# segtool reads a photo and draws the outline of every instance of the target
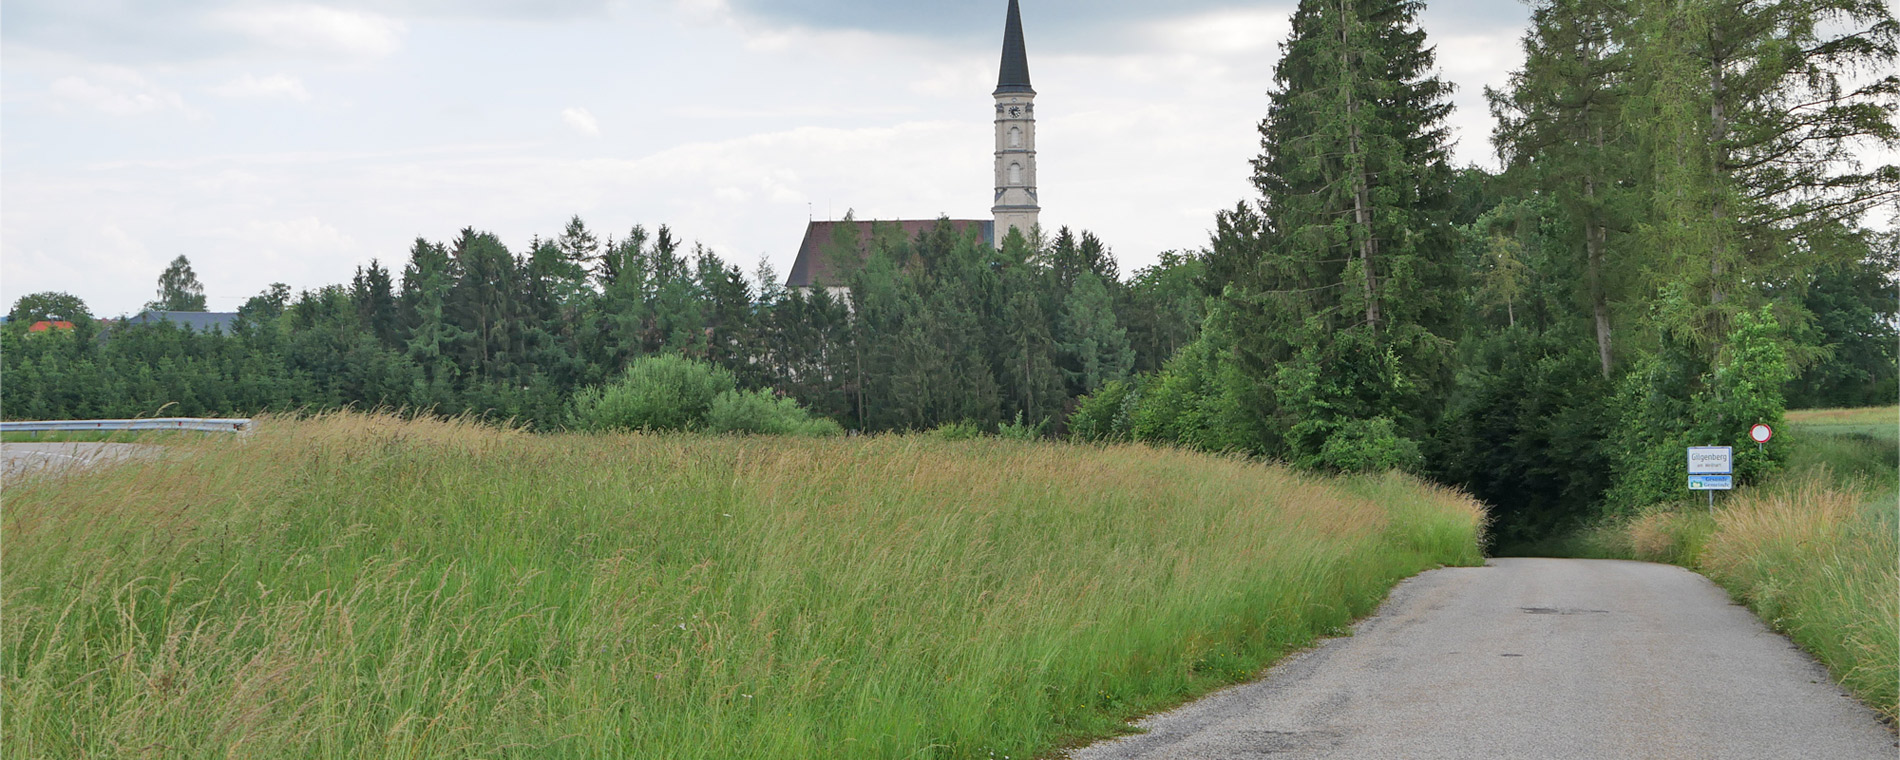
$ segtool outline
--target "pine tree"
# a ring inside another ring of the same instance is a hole
[[[507,366],[515,357],[519,323],[520,291],[516,262],[506,247],[492,234],[465,227],[451,251],[459,277],[449,291],[445,303],[445,316],[468,337],[457,346],[457,364],[487,381],[504,377]]]
[[[644,354],[644,334],[651,319],[648,309],[649,266],[648,233],[643,226],[634,226],[625,239],[607,242],[595,273],[600,286],[600,295],[591,308],[586,331],[586,353],[601,377],[617,376],[636,358]]]
[[[577,214],[571,218],[561,235],[552,242],[559,253],[561,265],[555,267],[551,261],[542,267],[553,286],[558,301],[571,315],[580,311],[585,305],[585,301],[595,294],[589,276],[601,258],[601,244]]]
[[[1455,234],[1449,222],[1451,172],[1447,164],[1446,132],[1449,86],[1431,75],[1433,56],[1414,20],[1421,4],[1415,0],[1304,0],[1297,11],[1275,78],[1268,117],[1261,123],[1262,153],[1254,162],[1254,183],[1262,195],[1259,232],[1247,229],[1251,214],[1242,209],[1219,220],[1231,239],[1216,239],[1213,277],[1221,279],[1241,365],[1269,395],[1244,402],[1271,412],[1289,432],[1287,457],[1306,466],[1352,468],[1400,465],[1426,431],[1446,389],[1447,347],[1457,328]]]
[[[1067,372],[1071,395],[1090,395],[1110,383],[1124,379],[1129,375],[1133,364],[1133,355],[1126,330],[1118,323],[1109,293],[1101,278],[1092,272],[1083,272],[1069,290],[1058,325],[1060,348],[1079,369]]]
[[[431,383],[445,386],[460,374],[452,356],[453,346],[466,337],[465,333],[448,319],[448,296],[458,278],[455,261],[442,245],[418,238],[411,248],[410,259],[404,270],[400,311],[402,315],[402,335],[410,359],[424,369]]]
[[[350,296],[362,325],[384,346],[396,346],[399,314],[391,273],[373,258],[367,269],[359,267],[352,281]]]
[[[705,330],[707,345],[707,360],[731,372],[744,387],[760,387],[765,380],[759,367],[751,360],[757,351],[757,323],[752,290],[742,271],[735,266],[727,265],[710,251],[702,249],[697,253],[695,265],[699,291],[704,295]]]

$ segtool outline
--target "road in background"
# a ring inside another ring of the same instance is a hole
[[[1703,577],[1672,566],[1621,561],[1498,559],[1486,567],[1436,570],[1402,584],[1378,614],[1359,625],[1352,636],[1327,642],[1272,669],[1263,681],[1232,688],[1139,724],[1148,732],[1072,752],[1074,760],[1287,758],[1426,759],[1479,758],[1650,758],[1892,760],[1900,755],[1894,736],[1870,710],[1834,685],[1824,668]]]
[[[148,445],[113,443],[15,443],[9,442],[0,444],[0,478],[10,480],[28,473],[116,462],[135,457],[154,455],[158,447]]]

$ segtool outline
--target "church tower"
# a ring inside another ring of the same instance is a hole
[[[996,244],[1000,247],[1010,228],[1017,228],[1027,237],[1037,226],[1040,212],[1037,191],[1034,103],[1035,93],[1031,86],[1018,0],[1010,0],[998,86],[995,92],[996,162],[995,166],[996,188],[993,212]]]

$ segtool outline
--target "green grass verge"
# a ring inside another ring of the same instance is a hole
[[[343,414],[304,421],[272,420],[236,446],[198,446],[179,456],[9,485],[0,576],[5,758],[161,755],[176,758],[380,757],[685,758],[1025,758],[1126,729],[1125,720],[1239,680],[1374,609],[1397,579],[1440,564],[1477,563],[1483,512],[1467,498],[1397,476],[1333,482],[1247,462],[1177,451],[920,437],[818,440],[673,436],[535,436],[462,424]]]

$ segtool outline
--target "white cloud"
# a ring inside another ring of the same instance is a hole
[[[280,98],[303,102],[310,101],[312,97],[300,79],[280,74],[264,77],[259,77],[253,74],[246,74],[227,83],[208,88],[209,92],[222,97],[233,98],[269,99]]]
[[[598,137],[601,133],[597,118],[586,109],[577,107],[563,109],[561,116],[568,125],[579,133],[592,137]]]
[[[114,116],[132,116],[173,109],[195,117],[195,112],[189,108],[178,93],[159,86],[132,70],[99,66],[85,75],[71,75],[60,77],[50,83],[48,91],[57,103],[81,107]]]
[[[728,0],[675,0],[674,5],[675,11],[694,23],[726,25],[734,22],[735,16]]]
[[[1172,49],[1217,55],[1276,51],[1289,32],[1290,13],[1285,9],[1237,10],[1218,11],[1158,24],[1158,38]]]
[[[248,221],[242,228],[228,228],[212,233],[261,244],[272,250],[307,251],[330,251],[353,248],[356,244],[353,238],[314,216],[284,220]]]
[[[345,10],[315,5],[234,8],[213,13],[209,20],[211,26],[240,34],[263,48],[274,52],[325,58],[366,59],[385,57],[400,49],[406,26],[400,21],[370,12]]]

